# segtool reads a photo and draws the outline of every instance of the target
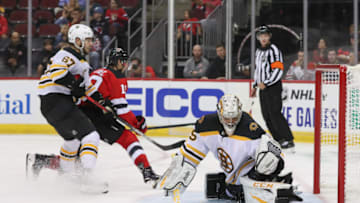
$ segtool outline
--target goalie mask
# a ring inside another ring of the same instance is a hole
[[[219,119],[220,123],[222,124],[227,135],[229,136],[233,135],[238,123],[240,122],[242,111],[241,109],[242,105],[238,97],[234,95],[226,95],[222,96],[218,104],[217,105],[217,112]]]

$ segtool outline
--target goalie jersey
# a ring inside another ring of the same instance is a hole
[[[234,135],[225,137],[225,132],[222,125],[219,120],[217,113],[205,115],[196,122],[195,129],[180,149],[180,152],[185,158],[189,162],[196,167],[205,157],[210,150],[220,163],[220,166],[226,175],[226,182],[229,184],[240,184],[239,177],[246,175],[255,165],[255,153],[260,142],[261,136],[266,132],[245,112],[243,111],[241,119],[236,128]]]
[[[88,90],[87,94],[92,94],[94,88],[90,88],[89,76],[90,66],[86,60],[82,55],[71,48],[67,47],[57,52],[50,60],[48,64],[44,74],[42,75],[38,84],[38,95],[46,95],[50,93],[57,93],[61,94],[70,95],[71,91],[69,87],[71,85],[68,79],[76,76],[77,77],[81,76],[84,80],[86,86]],[[68,74],[73,75],[70,78]]]

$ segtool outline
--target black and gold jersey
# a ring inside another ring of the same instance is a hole
[[[46,95],[50,93],[58,93],[68,95],[70,95],[70,87],[66,83],[65,79],[69,78],[73,78],[73,76],[78,75],[84,79],[84,83],[86,87],[92,86],[89,80],[89,76],[90,66],[84,57],[71,48],[64,48],[57,52],[50,60],[48,64],[44,74],[42,75],[38,84],[38,95]]]
[[[233,136],[237,136],[244,137],[251,139],[257,139],[261,137],[261,135],[265,133],[265,132],[253,119],[248,113],[242,111],[242,115],[241,119],[236,128]],[[215,134],[219,134],[223,136],[226,136],[225,131],[221,123],[217,114],[218,113],[212,113],[214,114],[209,114],[202,117],[198,120],[197,121],[195,127],[195,132],[202,133],[211,134],[211,133]]]
[[[192,133],[180,149],[180,153],[184,156],[187,161],[196,166],[204,159],[210,150],[220,163],[220,167],[226,175],[226,183],[239,184],[239,177],[240,177],[248,173],[255,165],[255,153],[260,142],[261,136],[266,132],[245,112],[243,112],[241,119],[236,128],[234,135],[230,136],[224,136],[225,132],[216,113],[203,116],[196,123],[195,128]]]

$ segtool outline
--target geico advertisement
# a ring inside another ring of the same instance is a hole
[[[148,125],[161,125],[188,122],[193,122],[203,115],[216,111],[216,104],[221,96],[225,93],[233,93],[242,98],[248,97],[249,93],[249,82],[230,82],[178,81],[154,81],[128,80],[129,90],[128,88],[127,97],[130,109],[136,114],[141,114],[146,116]],[[37,95],[37,80],[0,80],[0,124],[47,124],[40,111],[40,100]]]
[[[227,82],[183,81],[151,81],[131,80],[127,82],[129,87],[127,94],[127,98],[130,108],[138,115],[140,114],[145,116],[149,125],[157,125],[172,124],[188,122],[194,122],[203,115],[210,113],[216,112],[216,104],[224,93],[231,93],[235,94],[241,98],[248,98],[249,92],[249,82]]]
[[[127,97],[130,109],[136,114],[141,114],[146,117],[148,125],[161,125],[194,122],[203,115],[216,111],[216,104],[221,96],[226,93],[232,93],[238,95],[243,104],[243,110],[248,111],[251,109],[253,117],[259,122],[262,127],[266,129],[266,126],[262,118],[258,97],[252,100],[249,97],[249,82],[199,81],[177,81],[157,80],[153,81],[147,80],[128,80],[128,88]],[[37,80],[0,80],[0,123],[5,124],[19,123],[24,124],[45,124],[46,122],[40,111],[40,101],[36,93]],[[285,83],[283,85],[283,113],[290,126],[293,131],[312,132],[314,125],[314,115],[315,87],[313,83]],[[323,128],[331,130],[336,130],[338,125],[337,119],[338,113],[338,87],[334,86],[323,88],[323,108]],[[254,101],[253,105],[250,104]]]

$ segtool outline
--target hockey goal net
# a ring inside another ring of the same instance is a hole
[[[314,173],[314,193],[319,194],[329,202],[337,202],[341,203],[348,202],[359,202],[360,194],[360,68],[351,67],[336,65],[322,65],[317,68],[316,73],[316,79],[315,116]]]

